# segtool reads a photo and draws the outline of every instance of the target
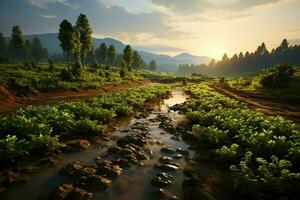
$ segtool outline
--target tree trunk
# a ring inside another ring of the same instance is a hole
[[[82,60],[83,70],[85,67],[85,52],[83,48],[82,53]]]
[[[68,51],[67,55],[68,65],[68,70],[70,70],[70,53]]]

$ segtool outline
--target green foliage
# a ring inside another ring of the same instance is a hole
[[[96,49],[95,54],[97,58],[100,62],[102,64],[107,64],[108,58],[108,49],[105,43],[102,43],[98,49]]]
[[[41,135],[32,135],[29,141],[27,142],[26,143],[26,148],[29,152],[38,153],[50,153],[55,151],[60,148],[64,146],[59,142],[59,138],[56,136],[45,135],[39,134]]]
[[[197,73],[199,74],[224,76],[245,75],[263,70],[265,68],[270,68],[280,63],[286,63],[292,65],[300,65],[300,45],[289,45],[287,40],[285,38],[280,45],[269,52],[264,42],[256,48],[255,52],[249,52],[247,51],[244,55],[242,52],[234,54],[230,59],[225,53],[222,59],[216,62],[212,60],[209,65],[203,64],[202,65],[184,64],[179,66],[178,72],[182,74]],[[272,79],[271,77],[268,78]]]
[[[115,61],[117,53],[114,45],[110,45],[108,51],[108,62],[111,66],[112,65],[116,62]]]
[[[220,130],[216,127],[213,126],[203,127],[199,125],[194,125],[193,128],[193,132],[198,140],[204,143],[206,143],[210,144],[214,146],[218,146],[226,144],[226,142],[229,138],[228,137],[228,131],[223,132],[225,131]]]
[[[0,127],[1,133],[10,133],[16,136],[0,135],[0,163],[12,161],[28,152],[30,154],[37,152],[52,152],[61,147],[57,135],[81,137],[92,137],[102,133],[106,123],[115,118],[131,112],[135,109],[141,107],[145,102],[163,95],[170,89],[165,85],[159,85],[133,89],[124,90],[115,94],[107,93],[99,94],[98,96],[82,101],[61,102],[55,105],[49,106],[30,106],[25,109],[21,109],[5,117],[0,117]]]
[[[123,51],[123,59],[125,63],[125,64],[129,71],[131,71],[131,67],[133,59],[133,53],[132,49],[130,45],[127,45]]]
[[[25,48],[25,43],[23,37],[22,32],[19,26],[14,26],[12,29],[12,34],[9,43],[9,53],[11,58],[13,59],[17,59],[17,63],[19,64],[20,62],[21,50]]]
[[[238,145],[234,143],[235,144],[230,144],[232,145],[228,148],[227,146],[223,146],[222,148],[216,150],[216,154],[220,157],[220,159],[226,162],[229,162],[233,160],[237,157],[237,152],[239,145]]]
[[[60,78],[64,81],[71,81],[73,77],[71,72],[70,71],[66,69],[62,69],[60,74]]]
[[[8,57],[8,45],[6,40],[2,33],[0,31],[0,63],[4,62]]]
[[[4,139],[0,140],[0,154],[1,166],[5,166],[7,164],[13,163],[18,158],[21,156],[25,155],[27,153],[23,148],[24,144],[24,140],[18,140],[16,136],[6,135],[8,136]]]
[[[277,65],[273,68],[268,69],[263,72],[263,74],[261,74],[261,78],[260,83],[265,87],[284,87],[288,86],[292,77],[294,73],[292,66],[285,64],[279,64],[281,65]]]
[[[102,125],[98,125],[97,121],[93,121],[88,119],[83,119],[78,121],[77,121],[74,127],[72,128],[71,133],[72,135],[77,136],[89,137],[96,136],[102,133],[104,129],[104,126]]]
[[[126,76],[127,71],[126,71],[125,67],[122,67],[119,72],[121,78],[124,79]]]
[[[156,61],[155,60],[151,60],[151,62],[149,64],[149,69],[153,71],[156,71],[157,69]]]
[[[50,71],[54,71],[55,70],[55,66],[54,62],[50,59],[48,59],[49,69]]]
[[[70,55],[73,54],[78,55],[80,52],[81,47],[80,38],[80,34],[78,30],[74,29],[74,28],[71,23],[66,20],[63,20],[60,25],[58,38],[60,41],[60,45],[63,51],[66,52],[67,56],[68,64],[68,68],[70,68]]]
[[[300,151],[299,145],[300,133],[292,122],[280,117],[267,116],[256,110],[249,109],[245,105],[218,93],[214,92],[211,88],[204,84],[197,85],[189,85],[185,88],[195,98],[182,106],[182,111],[186,113],[188,119],[194,125],[192,132],[201,144],[210,144],[211,148],[215,148],[216,156],[225,162],[233,164],[238,163],[240,164],[231,166],[231,170],[234,172],[235,180],[234,188],[242,194],[248,195],[252,198],[261,197],[266,195],[275,194],[281,197],[288,197],[297,193],[297,189],[293,189],[293,184],[297,183],[300,179],[299,171]]]
[[[92,38],[92,29],[90,26],[87,16],[81,13],[78,17],[76,23],[76,27],[75,25],[76,30],[78,30],[80,36],[81,50],[81,62],[83,65],[84,68],[85,66],[85,58],[87,54],[87,53],[91,51],[93,47]]]

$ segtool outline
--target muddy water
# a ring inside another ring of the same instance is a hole
[[[155,120],[160,114],[166,114],[172,118],[175,123],[180,123],[185,117],[175,112],[169,111],[169,107],[179,103],[183,103],[188,98],[181,90],[173,89],[171,97],[159,103],[149,115],[148,117],[137,119],[133,117],[128,118],[121,122],[117,130],[108,134],[116,138],[125,136],[127,133],[121,130],[129,129],[134,124],[139,123],[147,126],[151,137],[151,141],[159,141],[160,144],[153,142],[147,144],[147,148],[153,151],[154,157],[143,162],[143,166],[135,166],[129,169],[125,169],[117,179],[114,179],[112,184],[106,191],[102,191],[94,194],[95,199],[106,199],[111,200],[118,199],[126,200],[153,199],[153,193],[158,189],[151,185],[151,180],[159,171],[153,168],[154,164],[159,163],[158,159],[165,154],[160,151],[162,147],[182,148],[189,151],[189,156],[193,156],[194,152],[188,150],[188,145],[182,141],[172,139],[172,135],[165,130],[159,128],[159,121]],[[115,140],[109,141],[99,141],[86,151],[66,155],[62,155],[61,161],[56,166],[45,169],[38,173],[29,175],[28,176],[29,181],[27,183],[12,187],[5,192],[0,194],[1,200],[34,200],[46,196],[52,191],[67,180],[66,177],[58,175],[59,170],[67,164],[71,162],[80,160],[85,163],[92,163],[97,156],[104,155],[108,148],[115,145]],[[184,157],[174,161],[179,164],[179,170],[170,173],[173,177],[171,185],[164,188],[172,194],[181,199],[183,198],[182,183],[184,179],[183,169],[186,167],[186,159]]]
[[[95,194],[96,199],[101,199],[118,200],[120,199],[125,200],[156,199],[153,197],[158,189],[151,185],[151,179],[160,171],[153,168],[154,164],[159,163],[158,159],[162,156],[166,156],[169,155],[160,152],[161,148],[166,147],[178,148],[179,147],[187,151],[189,146],[182,141],[171,139],[172,135],[163,129],[159,128],[159,122],[151,121],[156,118],[157,118],[158,114],[169,114],[176,123],[180,123],[185,118],[176,112],[168,112],[169,108],[170,107],[176,104],[186,102],[187,97],[181,90],[174,90],[172,93],[172,97],[163,101],[160,106],[157,106],[153,112],[146,118],[135,120],[132,122],[137,123],[145,124],[149,127],[149,132],[155,142],[160,140],[161,144],[149,144],[145,147],[153,151],[154,155],[152,159],[144,161],[143,166],[136,166],[124,172],[112,185],[107,191]],[[181,166],[176,172],[170,173],[173,177],[172,184],[164,188],[167,190],[167,191],[181,199],[183,198],[182,183],[185,177],[182,171],[186,165],[185,157],[174,161]],[[190,156],[192,156],[194,152],[189,151]]]

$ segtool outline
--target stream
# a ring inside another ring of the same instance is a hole
[[[118,126],[115,130],[105,134],[114,139],[106,140],[97,140],[86,150],[79,152],[67,154],[62,154],[58,163],[54,166],[45,168],[38,172],[24,175],[29,179],[26,183],[19,184],[10,188],[1,194],[1,200],[17,200],[54,199],[56,198],[48,198],[49,194],[53,193],[57,187],[65,183],[71,183],[79,178],[78,177],[61,175],[60,171],[67,165],[79,160],[82,165],[94,165],[96,158],[98,167],[106,160],[110,162],[120,162],[120,159],[117,160],[113,155],[108,153],[110,150],[119,145],[119,150],[128,150],[131,143],[123,145],[120,139],[137,138],[141,132],[145,132],[144,136],[139,141],[144,141],[145,145],[141,148],[136,147],[133,157],[137,155],[146,157],[138,161],[134,160],[132,166],[121,168],[122,172],[116,177],[111,179],[111,182],[107,188],[103,190],[93,190],[93,199],[124,200],[157,199],[157,197],[163,197],[163,199],[184,199],[183,184],[186,177],[183,172],[189,159],[195,156],[195,152],[189,149],[189,145],[184,142],[178,134],[174,134],[173,129],[166,130],[166,126],[171,126],[175,127],[186,119],[184,116],[169,110],[171,106],[185,102],[188,97],[184,92],[177,88],[175,88],[168,99],[162,100],[149,111],[145,112],[139,112],[134,116],[128,117],[119,121]],[[162,186],[160,183],[154,183],[153,179],[162,176],[169,183]]]

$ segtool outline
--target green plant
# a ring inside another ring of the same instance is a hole
[[[60,78],[64,81],[71,81],[73,77],[72,78],[72,74],[69,70],[65,69],[62,69],[60,73]]]
[[[53,152],[62,147],[64,146],[60,143],[59,142],[59,138],[56,136],[44,135],[40,134],[42,135],[32,135],[30,139],[26,142],[26,144],[28,151],[35,153],[44,153]]]
[[[239,165],[234,165],[230,167],[234,174],[234,188],[242,194],[251,196],[251,198],[264,198],[266,195],[275,194],[281,197],[286,198],[297,194],[297,189],[293,189],[293,184],[299,181],[300,157],[300,147],[299,143],[300,133],[292,122],[280,117],[266,116],[257,110],[249,109],[246,105],[217,93],[205,84],[191,84],[186,87],[186,91],[192,95],[193,99],[181,106],[177,106],[177,109],[182,109],[181,112],[186,113],[189,122],[193,124],[193,133],[200,142],[209,143],[211,147],[216,148],[215,152],[218,158],[229,164],[239,163]],[[220,148],[219,145],[225,145]]]
[[[98,135],[102,133],[104,129],[104,127],[103,125],[99,125],[98,126],[97,121],[87,120],[89,119],[84,119],[76,122],[75,126],[72,128],[71,133],[72,134],[73,134],[76,136],[90,137]]]
[[[7,164],[15,162],[18,158],[28,153],[23,149],[24,144],[24,140],[18,140],[16,136],[12,135],[6,135],[8,136],[4,139],[0,140],[0,165],[4,166]]]
[[[49,66],[48,66],[50,71],[54,71],[55,69],[55,65],[53,61],[54,60],[49,59],[48,62]]]

